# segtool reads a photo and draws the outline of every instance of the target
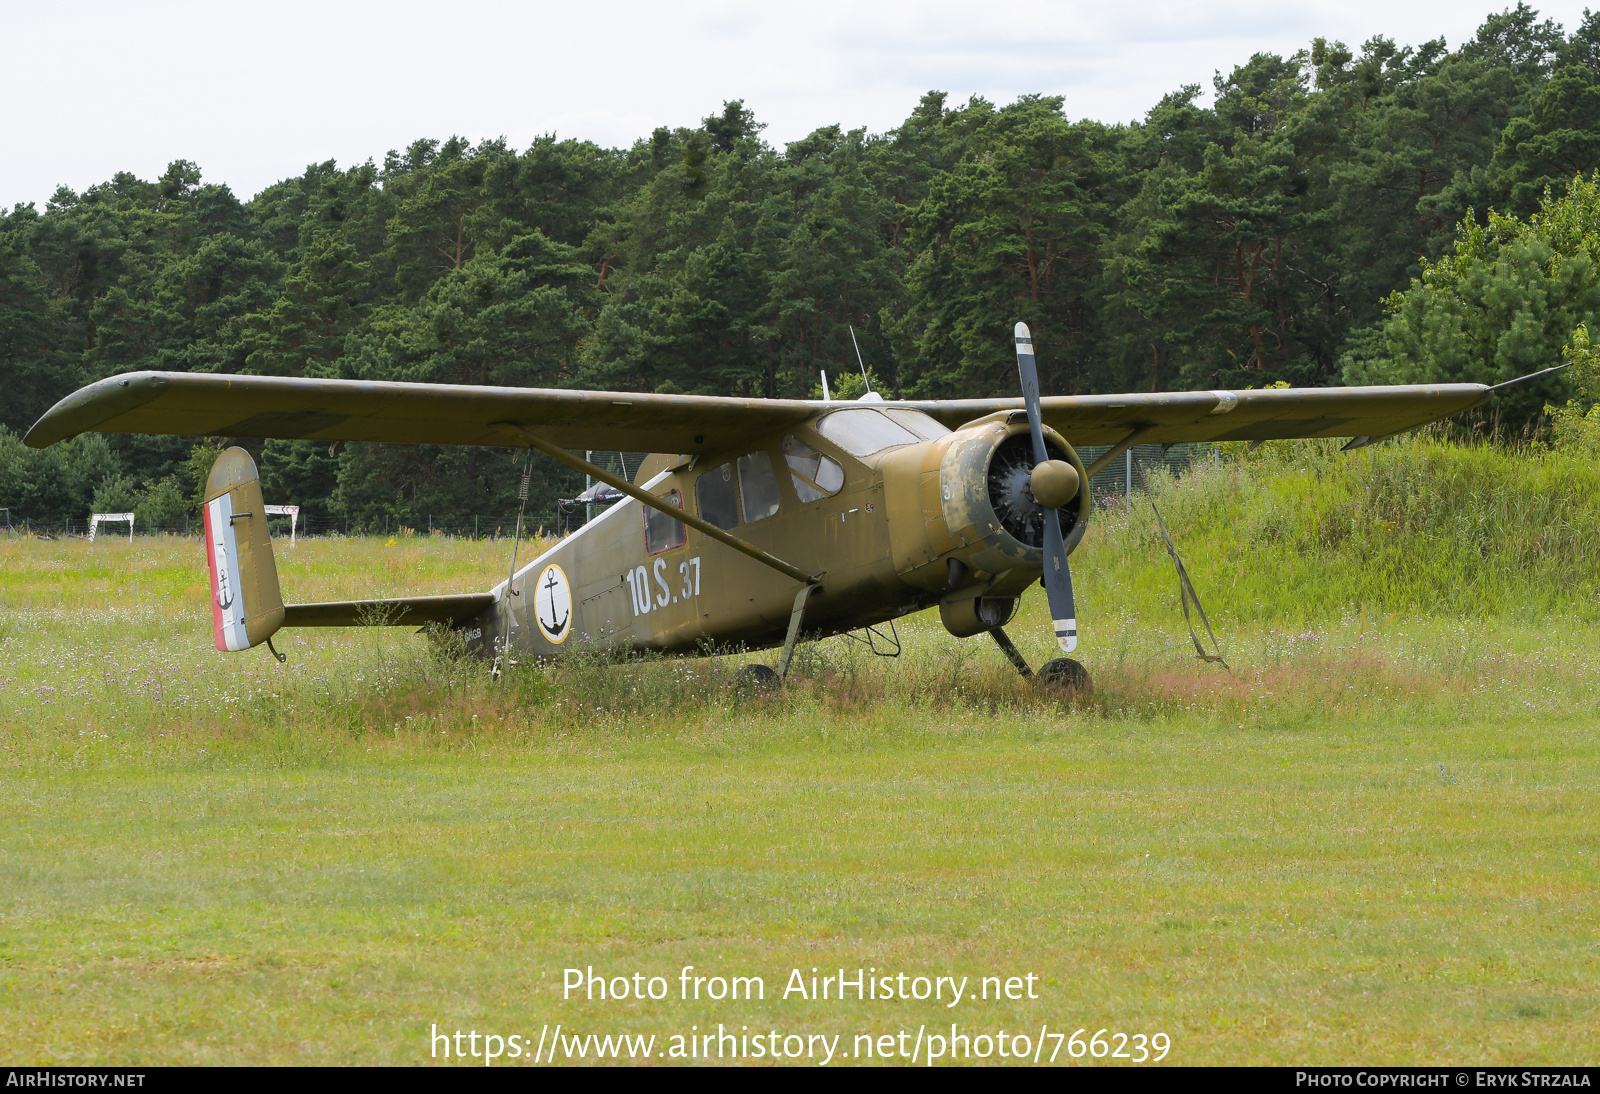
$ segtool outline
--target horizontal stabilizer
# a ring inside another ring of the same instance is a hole
[[[413,597],[372,600],[326,602],[285,606],[284,627],[410,626],[418,627],[433,623],[441,624],[462,623],[475,617],[493,605],[496,598],[492,592]]]

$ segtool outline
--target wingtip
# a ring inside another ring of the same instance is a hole
[[[1031,342],[1031,333],[1029,328],[1026,323],[1020,321],[1015,324],[1014,331],[1014,338],[1020,342]]]
[[[157,397],[170,383],[165,373],[144,371],[113,376],[93,383],[61,399],[36,422],[23,437],[24,444],[33,448],[43,448],[97,428],[104,423]]]

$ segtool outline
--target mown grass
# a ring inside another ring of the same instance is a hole
[[[479,667],[403,630],[285,634],[289,664],[210,651],[200,550],[191,542],[0,542],[0,1019],[13,1059],[30,1062],[406,1062],[427,1060],[429,1024],[535,1035],[546,1021],[585,1031],[673,1033],[717,1023],[847,1035],[958,1021],[965,1027],[1160,1030],[1174,1038],[1170,1062],[1593,1062],[1596,1052],[1597,701],[1595,467],[1557,454],[1515,456],[1420,442],[1337,459],[1321,446],[1285,447],[1153,485],[1223,639],[1227,668],[1194,659],[1148,508],[1108,513],[1074,559],[1093,694],[1061,698],[1026,686],[986,644],[951,640],[926,616],[902,623],[906,656],[888,662],[841,638],[803,646],[792,685],[772,696],[732,686],[742,656],[619,662],[600,651],[491,683]],[[483,588],[502,575],[505,545],[434,540],[312,540],[278,554],[287,596],[298,600]],[[925,1003],[814,1004],[774,999],[791,968],[844,966],[958,975],[1040,974],[1041,999],[943,1008]],[[766,1002],[707,1004],[562,1001],[562,968],[677,977],[679,968],[765,976]],[[1042,606],[1031,599],[1011,631],[1035,663],[1047,655]]]

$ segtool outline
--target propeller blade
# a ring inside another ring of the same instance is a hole
[[[1048,509],[1044,525],[1044,571],[1042,582],[1046,590],[1056,639],[1064,653],[1074,653],[1077,643],[1077,620],[1068,557],[1056,509]],[[1036,362],[1030,331],[1026,324],[1018,322],[1014,332],[1020,379],[1029,424],[1035,465],[1047,463],[1048,457],[1043,434]]]
[[[1077,624],[1071,575],[1063,535],[1054,510],[1050,510],[1044,523],[1045,571],[1043,577],[1056,638],[1063,652],[1070,654],[1075,651],[1077,643]]]
[[[1042,421],[1036,362],[1030,331],[1026,324],[1018,322],[1015,327],[1014,337],[1023,397],[1030,428],[1034,461],[1036,465],[1048,461],[1048,456],[1042,431]]]

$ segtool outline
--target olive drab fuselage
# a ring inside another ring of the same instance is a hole
[[[1015,536],[994,504],[995,453],[1029,428],[1020,412],[1001,412],[951,431],[911,411],[892,419],[913,440],[857,455],[829,434],[850,434],[841,425],[874,425],[859,418],[824,424],[835,414],[883,413],[867,404],[848,403],[756,442],[707,457],[651,456],[634,481],[652,495],[675,498],[687,511],[819,578],[806,610],[804,629],[823,634],[856,629],[937,605],[950,632],[965,637],[1006,621],[1022,591],[1042,575],[1043,551]],[[585,646],[685,652],[713,644],[763,648],[783,642],[801,583],[633,499],[624,499],[530,563],[521,564],[512,580],[495,588],[495,604],[458,629],[477,652],[494,653],[509,633],[513,655],[552,658]],[[1069,549],[1081,539],[1090,507],[1087,485],[1059,512]],[[1084,473],[1077,455],[1059,434],[1047,429],[1048,445]],[[857,452],[873,445],[853,441]]]

